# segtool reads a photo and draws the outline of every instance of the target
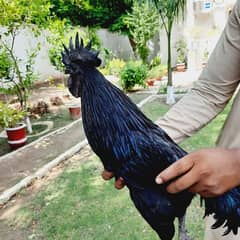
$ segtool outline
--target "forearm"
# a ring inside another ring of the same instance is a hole
[[[198,81],[191,91],[182,98],[178,103],[174,105],[166,115],[156,123],[161,127],[177,142],[179,142],[193,134],[204,126],[222,111],[234,93],[239,83],[240,75],[239,65],[240,61],[240,2],[239,0],[235,6],[222,35],[217,44],[212,54],[211,55],[207,65],[201,74]]]
[[[186,138],[191,136],[204,126],[210,121],[217,115],[221,112],[224,106],[218,107],[214,103],[210,103],[206,97],[200,96],[198,91],[193,90],[186,95],[165,114],[162,118],[157,121],[157,123],[160,127],[164,129],[173,140],[178,143]]]

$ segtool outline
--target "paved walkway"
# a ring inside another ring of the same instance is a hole
[[[77,120],[71,125],[66,127],[59,130],[55,133],[43,138],[16,151],[6,155],[0,158],[0,194],[5,190],[13,186],[21,180],[28,176],[32,174],[49,162],[75,145],[85,139],[81,121]]]

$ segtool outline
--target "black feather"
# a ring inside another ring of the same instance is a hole
[[[75,45],[76,49],[80,49],[79,35],[77,32],[75,39]]]
[[[91,39],[88,44],[87,44],[85,48],[88,50],[90,50],[92,46],[92,39]]]
[[[69,43],[70,52],[71,51],[75,50],[74,49],[74,47],[72,38],[71,36]]]

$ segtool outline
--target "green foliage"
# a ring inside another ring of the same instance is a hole
[[[171,37],[172,29],[174,21],[178,19],[180,15],[181,16],[184,17],[184,13],[186,6],[186,0],[173,0],[169,1],[163,0],[155,0],[152,2],[156,5],[155,6],[159,13],[161,20],[161,22],[164,28],[167,35],[168,41],[168,86],[172,86],[172,64],[171,43]]]
[[[112,75],[119,76],[120,72],[125,65],[126,63],[122,60],[121,59],[113,58],[113,59],[109,61],[107,65],[106,65],[104,69],[106,69],[101,73],[108,75]]]
[[[12,30],[17,29],[21,27],[24,27],[24,25],[35,24],[38,26],[44,26],[48,23],[49,17],[49,10],[51,5],[50,4],[49,0],[36,0],[32,1],[26,0],[0,0],[0,4],[1,8],[0,12],[1,16],[0,21],[0,25],[5,26],[7,26],[9,31],[11,32]]]
[[[49,58],[51,62],[56,68],[58,70],[62,71],[64,70],[64,66],[62,62],[61,52],[63,51],[63,43],[67,46],[68,46],[70,37],[76,38],[75,37],[76,33],[78,32],[81,38],[83,38],[85,44],[90,41],[91,38],[92,40],[92,44],[93,48],[98,49],[99,49],[100,45],[100,41],[97,36],[94,29],[86,28],[81,30],[79,26],[75,27],[72,27],[65,22],[67,21],[57,20],[52,22],[48,29],[49,29],[51,34],[47,37],[47,39],[50,44],[50,48],[48,52]]]
[[[133,3],[132,11],[127,13],[127,15],[124,19],[124,23],[125,23],[129,31],[129,36],[136,46],[136,51],[144,63],[146,63],[149,54],[149,50],[147,44],[148,41],[153,38],[159,26],[159,17],[157,12],[155,8],[152,8],[148,2],[148,1],[140,3],[137,1]]]
[[[179,39],[181,40],[177,41],[175,46],[177,53],[177,63],[184,63],[186,61],[187,55],[187,46],[186,42],[182,39]]]
[[[112,0],[63,0],[50,0],[52,5],[51,10],[53,14],[57,16],[61,19],[66,19],[70,21],[74,25],[88,26],[95,27],[111,28],[111,25],[116,23],[122,15],[126,13],[126,10],[130,10],[133,0],[122,0],[118,1]],[[122,28],[120,27],[118,30]]]
[[[10,74],[13,67],[13,63],[11,58],[9,54],[6,50],[7,49],[0,49],[0,80],[1,78],[5,78],[9,79],[10,78]]]
[[[120,32],[121,34],[129,36],[130,35],[129,30],[126,25],[125,20],[125,19],[127,15],[127,13],[123,14],[112,23],[114,24],[112,24],[108,27],[109,31],[114,32]]]
[[[37,44],[36,48],[27,50],[27,60],[25,61],[17,56],[14,51],[17,35],[18,37],[19,32],[25,29],[29,29],[36,35],[40,35],[40,27],[45,27],[49,20],[50,1],[46,0],[26,1],[28,0],[0,0],[1,10],[0,26],[4,27],[0,37],[0,48],[2,57],[0,57],[1,73],[0,77],[1,85],[0,92],[17,95],[17,97],[22,109],[27,110],[27,101],[29,97],[31,88],[37,76],[34,74],[33,67],[37,53],[40,49],[40,44]],[[5,53],[6,59],[4,60],[3,58]]]
[[[156,66],[150,69],[150,71],[149,71],[147,76],[149,77],[147,78],[153,78],[160,79],[165,75],[167,74],[167,65],[159,65],[157,66]]]
[[[167,92],[167,83],[161,83],[158,90],[158,94],[166,94]]]
[[[145,81],[147,74],[147,69],[146,65],[142,64],[142,62],[138,61],[137,62],[131,61],[130,60],[120,72],[121,84],[124,90],[128,91],[133,89],[135,85],[137,85],[145,87],[146,85]]]
[[[157,66],[161,64],[161,58],[158,56],[157,56],[153,58],[150,63],[150,68],[156,67]]]
[[[36,48],[29,51],[27,53],[26,61],[15,56],[13,51],[8,46],[3,44],[4,50],[9,57],[8,61],[9,67],[7,71],[2,71],[0,82],[1,81],[0,92],[11,95],[16,95],[22,109],[25,110],[27,109],[27,102],[30,95],[33,84],[37,78],[37,74],[34,73],[33,64],[34,66],[36,56],[40,48],[39,44]],[[20,65],[24,66],[23,69],[20,69]],[[1,57],[0,60],[1,62]]]
[[[22,121],[25,115],[25,112],[20,110],[19,110],[9,107],[10,106],[1,102],[0,103],[0,127],[5,128],[14,127],[21,121]]]

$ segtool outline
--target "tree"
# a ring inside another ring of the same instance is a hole
[[[126,10],[130,10],[133,0],[73,0],[50,0],[52,5],[51,9],[52,13],[59,17],[61,19],[66,19],[70,21],[74,25],[79,25],[83,26],[96,27],[111,28],[111,26],[118,22],[122,15],[126,14]]]
[[[74,38],[75,37],[77,32],[78,32],[85,43],[90,41],[91,39],[93,49],[99,49],[100,47],[100,41],[96,34],[95,29],[93,28],[80,28],[80,26],[74,26],[74,27],[66,23],[66,21],[57,19],[58,20],[51,21],[51,22],[48,27],[48,31],[50,32],[49,36],[47,38],[48,43],[49,41],[50,47],[48,51],[48,54],[50,61],[54,67],[58,70],[63,72],[64,70],[64,66],[62,62],[62,58],[61,54],[63,50],[63,44],[68,45],[70,37]]]
[[[32,1],[24,0],[0,0],[1,10],[0,26],[3,26],[0,38],[0,61],[1,73],[0,77],[1,85],[0,91],[7,94],[16,95],[22,111],[27,111],[28,105],[28,100],[33,83],[36,78],[33,68],[36,55],[40,47],[38,43],[35,49],[28,49],[27,53],[27,57],[25,61],[21,58],[17,56],[15,52],[16,38],[21,31],[27,28],[32,30],[36,36],[40,33],[40,26],[46,26],[48,21],[50,5],[48,0],[36,0]],[[31,126],[28,115],[26,117],[26,122],[29,130],[31,133]]]
[[[186,6],[186,0],[153,0],[154,3],[158,11],[161,18],[161,21],[167,35],[168,43],[168,60],[167,64],[168,68],[168,73],[167,94],[167,104],[174,104],[175,100],[173,91],[172,74],[172,64],[171,59],[172,61],[171,48],[171,37],[173,24],[176,19],[181,15],[184,16],[184,14]]]
[[[159,27],[159,17],[157,12],[156,9],[151,8],[151,7],[147,1],[145,2],[140,2],[142,3],[134,2],[132,9],[132,11],[127,13],[128,14],[124,17],[123,21],[126,25],[128,30],[129,30],[128,36],[130,40],[134,52],[138,54],[144,63],[146,63],[149,53],[149,49],[147,45],[148,41],[153,38],[156,32]]]

